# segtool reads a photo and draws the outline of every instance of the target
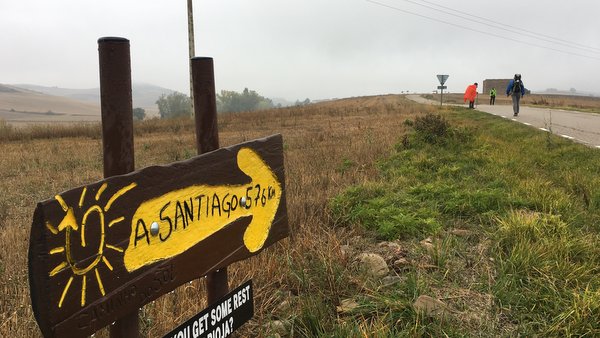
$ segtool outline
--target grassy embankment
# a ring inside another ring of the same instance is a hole
[[[401,238],[408,245],[431,235],[433,247],[421,250],[424,256],[417,255],[416,260],[424,259],[434,267],[428,273],[412,267],[403,272],[409,282],[387,292],[361,296],[364,310],[356,310],[361,315],[384,317],[387,324],[378,323],[378,331],[389,337],[408,334],[496,336],[500,335],[549,336],[595,336],[600,334],[600,249],[597,244],[600,237],[600,158],[597,150],[590,149],[489,116],[459,110],[446,115],[451,123],[431,115],[411,123],[416,131],[406,136],[392,155],[380,162],[380,179],[349,189],[334,200],[333,209],[342,224],[362,224],[383,240]],[[411,304],[419,294],[429,294],[446,301],[450,307],[443,318],[424,318],[410,310],[410,306],[400,307],[404,311],[395,311],[387,304]],[[469,230],[468,235],[457,236],[456,229]]]
[[[255,284],[255,318],[241,330],[241,336],[270,336],[276,331],[273,321],[280,319],[287,336],[366,337],[429,336],[594,335],[600,334],[600,305],[599,276],[600,250],[596,247],[599,237],[600,180],[598,151],[499,118],[458,109],[419,106],[396,96],[347,99],[304,107],[220,116],[219,126],[222,147],[279,132],[284,135],[288,212],[293,234],[290,240],[285,240],[252,259],[231,266],[230,277],[233,287],[251,277]],[[27,127],[0,134],[0,187],[0,336],[39,336],[29,305],[26,256],[31,218],[35,203],[61,191],[102,178],[101,147],[98,125],[54,130],[54,136]],[[193,126],[190,121],[149,121],[136,125],[136,168],[184,159],[195,155]],[[141,313],[143,335],[158,337],[204,308],[204,284],[192,282],[146,306]],[[402,249],[385,257],[390,261],[402,257],[406,264],[391,271],[401,279],[391,287],[360,272],[353,263],[352,252],[385,250],[376,242],[395,239]],[[412,303],[422,294],[444,301],[447,311],[438,315],[425,315],[414,310]],[[340,314],[335,309],[345,299],[354,299],[360,307]],[[426,113],[442,114],[440,120]],[[107,336],[105,330],[95,336]]]

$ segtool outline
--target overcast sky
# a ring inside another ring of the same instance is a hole
[[[404,92],[431,92],[439,85],[435,74],[450,74],[447,84],[449,92],[462,92],[468,84],[488,78],[509,78],[515,73],[522,73],[526,88],[542,91],[548,87],[600,93],[600,2],[591,0],[550,1],[546,0],[506,0],[502,1],[462,0],[445,1],[441,0],[194,0],[196,55],[214,57],[217,89],[242,91],[245,86],[267,97],[282,97],[290,100],[334,98]],[[106,36],[119,36],[131,40],[132,81],[153,84],[188,93],[187,0],[0,0],[0,83],[11,84],[23,83],[72,88],[99,87],[97,39]],[[501,22],[505,30],[494,28]]]

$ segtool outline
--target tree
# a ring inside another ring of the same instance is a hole
[[[274,107],[272,100],[264,97],[260,95],[255,91],[245,88],[242,93],[240,93],[233,91],[222,90],[220,94],[217,94],[217,110],[220,112],[230,112],[253,111],[263,109],[268,109]]]
[[[303,101],[296,100],[296,101],[294,105],[297,106],[304,106],[310,104],[311,102],[309,98],[307,98]]]
[[[145,111],[143,108],[139,108],[139,107],[133,109],[133,118],[136,120],[143,120],[145,117],[146,116]]]
[[[187,117],[191,116],[192,110],[191,99],[186,95],[178,92],[174,92],[168,95],[162,94],[156,102],[158,106],[159,112],[161,118],[166,118]]]

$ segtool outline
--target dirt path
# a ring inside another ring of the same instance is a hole
[[[492,106],[485,104],[476,106],[477,110],[503,117],[547,132],[551,132],[555,134],[574,141],[588,145],[592,147],[600,148],[600,115],[589,113],[546,108],[537,108],[525,106],[520,106],[520,112],[518,117],[513,117],[512,106],[506,105],[496,105]],[[407,95],[407,98],[419,103],[428,104],[439,104],[439,102],[426,99],[418,95]]]

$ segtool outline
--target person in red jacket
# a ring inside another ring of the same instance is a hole
[[[477,91],[478,83],[475,82],[474,84],[468,86],[466,89],[464,96],[464,102],[469,101],[469,108],[474,110],[474,106],[475,100],[477,96]]]

